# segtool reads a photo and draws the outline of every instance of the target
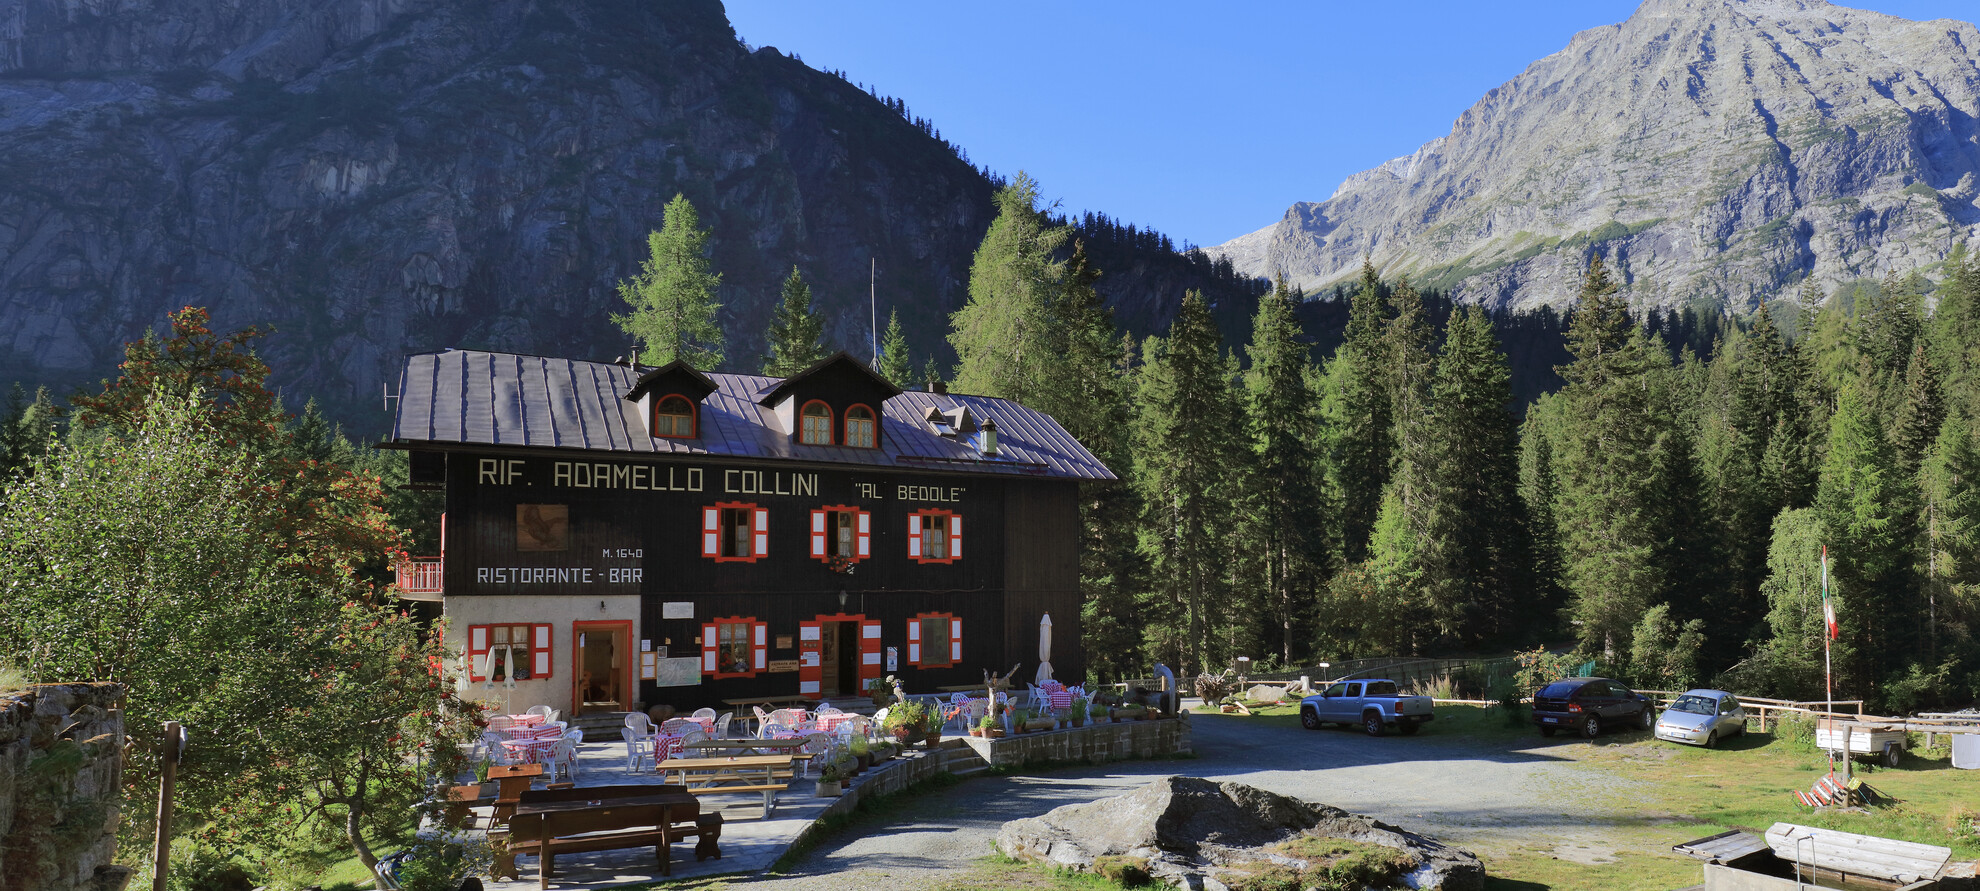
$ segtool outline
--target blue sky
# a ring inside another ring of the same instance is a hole
[[[1067,212],[1095,210],[1201,245],[1213,245],[1275,222],[1293,201],[1325,199],[1345,176],[1403,154],[1448,131],[1456,115],[1539,57],[1558,51],[1576,31],[1627,19],[1635,0],[1564,0],[1368,2],[1123,3],[1113,2],[825,2],[821,0],[731,0],[727,9],[741,39],[799,55],[813,68],[836,69],[905,102],[978,163],[1008,175],[1025,168]],[[1976,17],[1975,0],[1862,0],[1854,5],[1914,19]]]

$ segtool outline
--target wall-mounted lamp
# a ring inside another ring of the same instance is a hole
[[[599,603],[599,608],[601,612],[606,611],[607,607],[605,601],[601,600]]]
[[[839,605],[842,611],[846,607],[848,600],[848,593],[844,588],[839,592],[838,599]]]

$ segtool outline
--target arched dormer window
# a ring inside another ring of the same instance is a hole
[[[800,414],[800,442],[809,445],[834,445],[833,428],[833,412],[827,404],[821,401],[813,400],[802,407]]]
[[[855,405],[847,410],[845,417],[844,445],[851,447],[866,448],[875,448],[877,444],[877,422],[871,409],[864,405]]]
[[[657,437],[680,438],[693,438],[696,434],[696,416],[694,403],[679,395],[667,395],[656,404],[654,422],[652,427],[653,435]]]

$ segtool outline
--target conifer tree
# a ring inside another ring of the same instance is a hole
[[[890,321],[880,342],[879,373],[896,386],[911,389],[915,386],[909,348],[896,308],[890,312]]]
[[[1379,279],[1371,262],[1364,258],[1359,286],[1352,297],[1345,341],[1328,364],[1323,406],[1329,452],[1326,463],[1330,487],[1339,499],[1341,554],[1350,563],[1364,559],[1389,476],[1392,441],[1390,396],[1386,387],[1382,335],[1386,312]]]
[[[824,327],[823,319],[812,310],[810,289],[794,265],[781,290],[780,298],[771,320],[767,338],[770,351],[764,362],[763,373],[768,376],[787,377],[801,372],[826,357],[828,353],[821,340]]]
[[[1937,371],[1926,349],[1925,338],[1916,339],[1904,379],[1905,388],[1904,399],[1897,407],[1892,421],[1890,438],[1899,472],[1908,476],[1915,474],[1938,435],[1945,411],[1940,392]]]
[[[1877,687],[1909,654],[1915,641],[1913,560],[1915,501],[1909,480],[1905,479],[1859,384],[1843,389],[1831,424],[1828,446],[1814,505],[1831,559],[1830,575],[1842,641],[1849,643],[1846,656],[1837,656],[1837,678],[1861,698],[1883,704]]]
[[[635,276],[619,283],[618,293],[632,311],[610,317],[621,330],[638,339],[642,364],[657,366],[679,359],[697,368],[712,369],[722,364],[724,336],[717,315],[720,306],[716,293],[721,276],[713,271],[707,253],[708,232],[702,229],[694,205],[679,193],[665,207],[662,228],[648,234],[649,255]]]
[[[1024,171],[995,194],[998,211],[972,262],[967,303],[951,316],[950,342],[959,357],[954,384],[959,391],[1016,400],[1030,405],[1039,392],[1039,366],[1052,359],[1049,341],[1052,335],[1049,305],[1065,273],[1064,263],[1053,257],[1069,236],[1069,227],[1048,227],[1040,209],[1037,183]]]
[[[1473,645],[1515,633],[1521,618],[1515,598],[1531,589],[1531,543],[1519,494],[1519,445],[1511,405],[1510,375],[1487,312],[1473,307],[1452,317],[1438,361],[1431,398],[1437,425],[1430,451],[1436,458],[1430,527],[1439,559],[1432,570],[1441,576],[1427,591],[1432,597],[1428,616],[1445,639]]]
[[[1229,368],[1221,353],[1218,329],[1200,292],[1188,292],[1165,340],[1150,344],[1137,393],[1138,412],[1134,427],[1135,487],[1142,501],[1141,550],[1148,563],[1148,594],[1142,606],[1154,657],[1178,664],[1186,677],[1220,661],[1221,644],[1212,632],[1222,626],[1228,605],[1224,571],[1227,565],[1232,463],[1239,453],[1240,414],[1227,377]]]
[[[1312,392],[1307,388],[1311,365],[1306,348],[1301,342],[1295,295],[1282,275],[1262,299],[1253,322],[1249,372],[1251,445],[1256,455],[1253,510],[1247,515],[1255,532],[1253,552],[1261,556],[1263,602],[1279,633],[1276,642],[1284,666],[1293,664],[1297,627],[1313,607],[1312,592],[1325,563],[1323,518],[1324,480],[1318,477],[1318,419],[1311,413]]]
[[[4,484],[11,472],[27,468],[34,459],[45,453],[53,436],[58,432],[61,418],[59,407],[54,404],[45,387],[38,388],[31,400],[20,383],[15,383],[10,389],[4,410],[0,410],[0,484]]]
[[[1950,617],[1957,632],[1966,632],[1969,627],[1961,620],[1970,618],[1976,583],[1980,583],[1980,449],[1976,449],[1968,420],[1955,415],[1946,418],[1920,474],[1922,511],[1919,532],[1924,544],[1923,574],[1925,595],[1926,663],[1936,665],[1941,649],[1941,629]]]
[[[1530,407],[1520,428],[1519,493],[1531,540],[1530,555],[1534,597],[1523,603],[1522,617],[1529,620],[1528,630],[1537,632],[1551,626],[1551,613],[1563,604],[1563,561],[1555,506],[1560,496],[1556,469],[1555,444],[1561,437],[1559,430],[1564,403],[1557,394],[1545,394]]]
[[[1558,369],[1568,382],[1561,394],[1565,409],[1559,461],[1559,494],[1555,506],[1563,558],[1563,579],[1583,645],[1595,652],[1626,655],[1636,621],[1652,606],[1665,600],[1669,568],[1657,559],[1669,543],[1666,518],[1660,514],[1662,492],[1657,490],[1669,428],[1656,413],[1651,372],[1664,362],[1664,353],[1634,324],[1599,254],[1590,263],[1567,338],[1574,361]]]

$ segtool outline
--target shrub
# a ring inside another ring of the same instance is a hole
[[[1783,714],[1777,719],[1772,732],[1773,737],[1784,744],[1790,751],[1804,753],[1814,753],[1816,749],[1815,741],[1816,719],[1811,715],[1803,713],[1789,712]]]

